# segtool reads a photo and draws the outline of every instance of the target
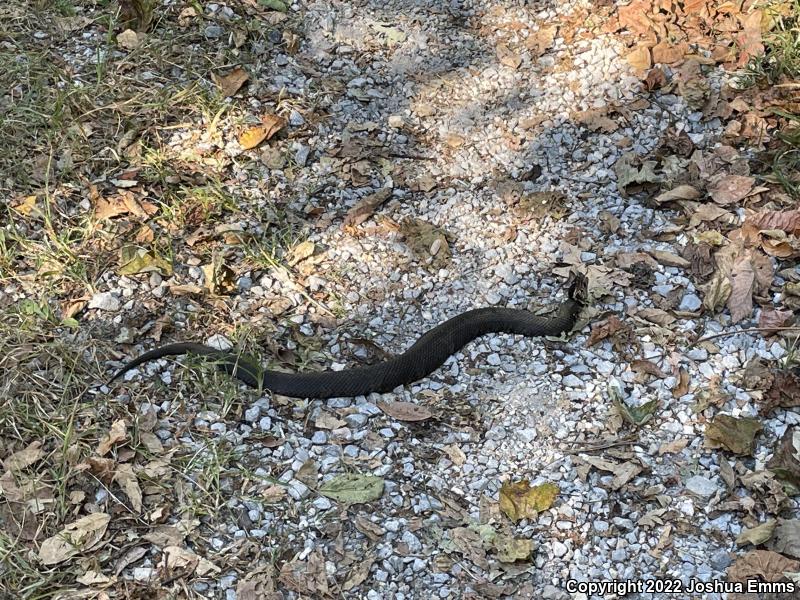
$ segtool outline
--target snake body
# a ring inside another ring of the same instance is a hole
[[[351,397],[376,392],[387,392],[397,387],[414,382],[430,374],[438,368],[453,354],[476,338],[489,333],[502,332],[534,337],[539,336],[557,336],[572,329],[586,300],[586,277],[576,273],[569,290],[568,297],[551,316],[539,316],[524,310],[495,307],[470,310],[448,320],[425,333],[406,351],[390,359],[374,365],[335,371],[292,373],[267,370],[231,352],[196,343],[175,343],[162,346],[144,353],[124,365],[109,382],[113,381],[129,370],[151,360],[169,356],[193,354],[211,357],[216,360],[219,367],[249,386],[269,390],[274,393],[297,398],[312,398]]]

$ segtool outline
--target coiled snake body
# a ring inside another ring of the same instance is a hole
[[[126,363],[109,382],[113,381],[129,370],[148,361],[168,356],[195,354],[211,357],[218,361],[219,367],[251,387],[259,387],[288,397],[311,398],[351,397],[376,392],[387,392],[399,386],[414,382],[430,374],[442,365],[446,359],[474,339],[487,333],[502,332],[534,337],[539,336],[557,336],[572,329],[582,308],[586,304],[587,284],[585,276],[575,273],[567,298],[552,316],[537,316],[525,310],[492,307],[470,310],[448,320],[425,333],[405,352],[388,360],[374,365],[336,371],[289,373],[267,370],[231,352],[220,350],[199,343],[175,343],[155,348]]]

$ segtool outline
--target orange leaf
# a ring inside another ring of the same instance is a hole
[[[286,119],[273,114],[268,114],[262,117],[262,124],[249,128],[240,134],[239,139],[239,143],[244,150],[248,150],[256,147],[264,141],[270,139],[286,126]]]

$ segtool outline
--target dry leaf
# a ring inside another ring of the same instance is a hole
[[[142,492],[135,474],[132,465],[128,464],[119,464],[116,469],[113,480],[118,484],[128,498],[130,502],[132,510],[137,514],[141,512],[142,506]]]
[[[212,73],[212,78],[214,82],[220,89],[222,93],[226,98],[232,96],[249,80],[249,74],[245,70],[238,66],[226,75],[217,75]]]
[[[391,198],[393,193],[391,188],[382,188],[376,192],[365,197],[360,200],[347,212],[343,224],[344,228],[351,228],[356,226],[370,218],[378,208],[390,198]]]
[[[653,64],[651,59],[650,50],[647,46],[640,45],[625,57],[627,61],[634,70],[640,73],[643,73],[652,67]]]
[[[762,524],[752,528],[743,529],[736,539],[736,543],[741,546],[748,544],[756,546],[764,543],[771,539],[776,529],[777,521],[772,519]]]
[[[636,316],[661,326],[667,326],[675,322],[676,318],[672,315],[660,309],[652,308],[643,308],[636,311]]]
[[[693,186],[687,184],[683,184],[660,194],[655,198],[655,202],[662,204],[669,202],[681,200],[693,200],[700,197],[700,192]]]
[[[763,427],[759,420],[746,417],[737,418],[723,414],[718,414],[706,428],[706,443],[713,448],[722,447],[736,454],[743,455],[752,455],[755,443],[755,437]]]
[[[348,592],[365,581],[369,575],[370,570],[375,560],[375,556],[371,554],[357,562],[356,566],[351,569],[342,585],[342,589]]]
[[[9,472],[13,472],[20,471],[30,466],[39,460],[44,456],[44,452],[41,448],[42,443],[38,440],[30,443],[27,447],[8,456],[3,462],[4,469]]]
[[[775,333],[784,327],[791,326],[794,322],[794,312],[790,310],[784,310],[769,308],[763,308],[759,316],[758,323],[758,327],[762,330],[762,334],[766,336]]]
[[[661,456],[665,454],[678,453],[684,449],[688,444],[688,438],[678,438],[670,442],[665,443],[660,446],[658,450],[658,455]]]
[[[796,487],[800,487],[800,427],[792,427],[787,429],[773,453],[773,457],[767,462],[767,468],[774,473],[779,478],[790,483]]]
[[[285,119],[274,114],[266,114],[261,119],[261,125],[250,127],[240,134],[239,139],[239,143],[243,150],[248,150],[256,147],[266,140],[270,139],[280,131],[286,127],[287,123]]]
[[[739,202],[749,195],[755,183],[754,177],[735,175],[725,175],[714,179],[708,189],[709,196],[717,203],[723,206]]]
[[[394,402],[378,402],[377,405],[384,413],[400,421],[411,421],[409,422],[422,421],[430,418],[433,416],[430,410],[423,406],[414,403],[408,402],[392,401]]]
[[[775,552],[763,550],[754,550],[737,559],[727,570],[728,580],[736,582],[745,582],[749,579],[759,577],[764,581],[771,582],[779,581],[785,578],[784,572],[797,572],[800,568],[800,561],[789,559]]]
[[[99,443],[96,451],[97,455],[102,457],[109,452],[114,445],[127,440],[127,425],[123,419],[115,420],[108,432]]]
[[[755,276],[751,260],[751,256],[749,252],[741,256],[737,257],[733,265],[731,275],[731,291],[727,302],[731,315],[732,323],[736,323],[751,316],[753,311],[753,301],[752,297],[754,288]]]
[[[92,547],[103,538],[111,518],[107,513],[93,513],[65,526],[59,533],[45,540],[41,544],[38,555],[41,562],[47,566],[53,565],[63,562]]]
[[[546,483],[532,487],[526,479],[516,483],[504,482],[501,487],[499,495],[500,510],[512,521],[535,518],[541,512],[551,507],[560,490],[558,486],[552,483]]]
[[[800,520],[794,520],[778,519],[777,525],[774,532],[771,542],[769,546],[771,550],[800,559]]]

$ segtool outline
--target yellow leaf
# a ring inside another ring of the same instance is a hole
[[[239,139],[239,143],[244,150],[248,150],[256,147],[264,141],[270,139],[286,126],[286,120],[274,114],[269,114],[262,117],[262,124],[254,127],[250,127],[240,134]]]
[[[535,518],[539,512],[549,509],[560,491],[558,486],[552,483],[546,483],[531,487],[526,479],[516,483],[507,482],[502,485],[500,492],[500,509],[506,516],[515,521],[527,518]]]

